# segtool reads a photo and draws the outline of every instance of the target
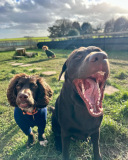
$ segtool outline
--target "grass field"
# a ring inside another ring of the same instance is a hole
[[[14,120],[13,113],[14,108],[9,106],[6,96],[6,91],[10,80],[15,74],[23,72],[29,74],[37,74],[44,77],[54,91],[53,99],[49,104],[54,106],[56,99],[58,96],[63,83],[63,81],[58,82],[58,77],[62,66],[71,51],[69,50],[53,50],[56,54],[56,59],[47,59],[45,53],[40,50],[31,50],[31,51],[40,53],[37,57],[29,58],[25,58],[18,60],[11,59],[15,51],[7,52],[0,52],[0,140],[0,159],[3,160],[61,160],[62,155],[55,150],[54,143],[53,134],[51,130],[51,115],[49,112],[48,115],[47,124],[45,132],[47,138],[49,143],[46,147],[41,147],[38,142],[32,147],[27,149],[26,146],[27,138],[19,128],[16,124]],[[103,160],[128,160],[128,52],[109,52],[108,54],[109,56],[111,72],[109,79],[107,81],[107,85],[111,85],[119,89],[119,91],[111,95],[105,95],[103,103],[104,112],[104,116],[101,127],[101,132],[100,143]],[[71,142],[70,153],[71,160],[92,160],[93,156],[92,145],[89,138],[88,142],[79,141],[75,142]],[[41,73],[44,71],[56,71],[58,74],[51,76],[45,76]],[[28,64],[32,64],[32,66],[26,67],[16,66],[12,66],[12,62]],[[35,126],[34,131],[37,139],[37,129]],[[37,70],[34,68],[41,68],[41,70]],[[32,68],[32,71],[28,70]]]
[[[19,41],[31,39],[32,40],[41,40],[41,38],[44,42],[44,40],[49,41],[50,41],[52,40],[48,37],[29,37],[31,38],[27,37],[29,38],[25,37],[27,38],[24,37],[22,38],[10,38],[4,39],[0,39],[0,41]]]

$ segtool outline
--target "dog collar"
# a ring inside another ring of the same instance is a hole
[[[32,115],[36,114],[38,111],[39,110],[35,107],[33,111],[30,113],[31,112],[27,112],[20,108],[22,110],[23,114]]]

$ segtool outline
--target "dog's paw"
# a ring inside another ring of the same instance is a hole
[[[32,131],[29,136],[28,134],[27,148],[32,147],[35,143],[35,137]]]
[[[46,146],[48,142],[44,134],[40,135],[39,133],[38,137],[39,143],[41,146]]]
[[[44,141],[39,141],[40,145],[45,147],[47,145],[48,141],[46,140],[42,140]]]

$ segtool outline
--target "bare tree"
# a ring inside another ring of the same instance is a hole
[[[103,31],[103,25],[101,23],[99,24],[95,27],[93,29],[94,33],[104,32]]]

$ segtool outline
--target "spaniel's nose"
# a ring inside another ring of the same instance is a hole
[[[25,100],[29,97],[28,96],[27,94],[23,94],[23,93],[19,95],[19,97],[21,100]]]

